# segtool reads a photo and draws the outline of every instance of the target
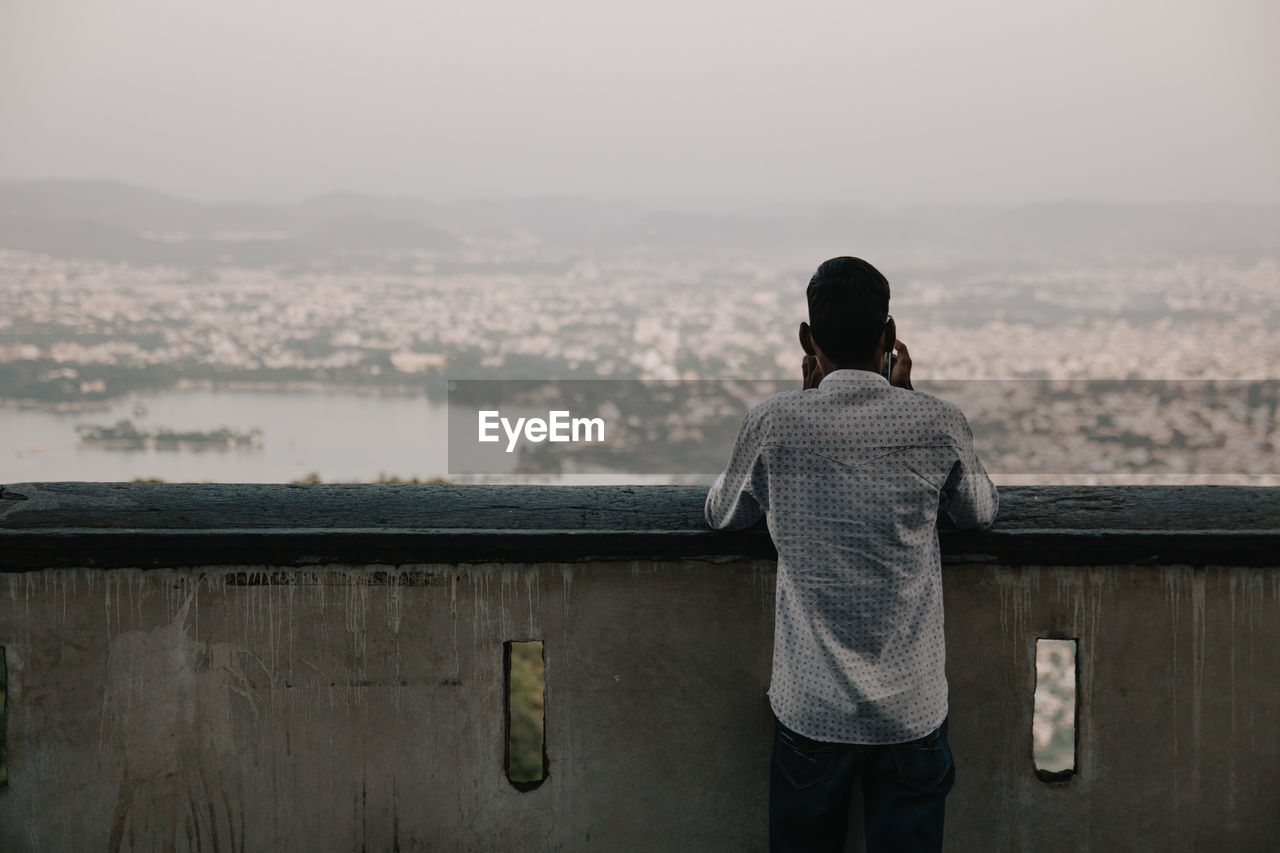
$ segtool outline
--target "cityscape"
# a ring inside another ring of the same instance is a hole
[[[305,240],[282,227],[178,232],[141,231],[129,241],[56,240],[43,219],[19,229],[13,216],[26,191],[10,193],[0,266],[0,419],[31,409],[84,414],[76,429],[107,447],[115,425],[186,435],[190,447],[200,444],[247,452],[272,445],[272,433],[249,412],[227,412],[227,421],[194,425],[94,420],[93,413],[135,396],[184,389],[245,389],[281,395],[313,388],[444,403],[449,380],[800,380],[797,323],[806,316],[803,285],[824,255],[860,250],[852,237],[825,251],[795,236],[763,242],[760,221],[693,222],[652,214],[602,235],[596,210],[549,236],[519,224],[518,214],[459,217],[471,232],[444,233],[447,211],[393,220],[370,199],[309,222]],[[1072,240],[1055,251],[1050,227],[1001,251],[978,230],[911,240],[909,223],[876,229],[862,223],[884,248],[871,254],[893,285],[891,310],[912,356],[916,387],[955,398],[969,416],[989,467],[1007,482],[1231,482],[1265,484],[1277,476],[1278,419],[1280,253],[1266,245],[1176,248],[1176,235],[1140,236],[1129,249]],[[440,476],[443,470],[379,470],[403,478]],[[258,430],[253,440],[226,440]]]

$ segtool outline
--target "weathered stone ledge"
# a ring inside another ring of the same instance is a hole
[[[601,560],[774,558],[775,554],[764,526],[733,532],[708,531],[701,517],[705,488],[668,486],[587,487],[412,485],[256,485],[101,483],[6,484],[0,492],[0,570],[10,572],[55,567],[165,567],[231,565],[403,564]],[[1189,486],[1080,487],[1008,487],[1001,490],[1001,512],[993,528],[983,531],[943,530],[942,545],[946,562],[1044,565],[1147,564],[1276,566],[1280,552],[1280,488]]]

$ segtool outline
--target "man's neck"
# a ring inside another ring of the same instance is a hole
[[[879,366],[874,365],[870,362],[863,362],[859,363],[855,363],[837,364],[833,363],[831,372],[838,370],[859,370],[878,374],[881,372]]]

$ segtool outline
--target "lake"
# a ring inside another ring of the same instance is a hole
[[[190,389],[132,395],[96,410],[64,412],[33,408],[0,407],[0,483],[47,481],[126,481],[138,478],[159,478],[171,482],[289,482],[317,472],[325,482],[372,481],[381,475],[424,478],[447,475],[447,414],[444,402],[432,402],[423,397],[378,395],[336,390],[240,390]],[[118,449],[82,445],[75,429],[81,424],[110,425],[129,419],[140,431],[173,430],[210,431],[223,426],[240,433],[256,428],[263,431],[262,447],[224,450],[177,448]]]

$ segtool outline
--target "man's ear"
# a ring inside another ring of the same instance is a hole
[[[890,317],[882,334],[881,339],[884,353],[892,353],[897,340],[896,335],[896,321]]]
[[[811,330],[807,322],[801,321],[799,329],[799,338],[801,346],[806,355],[813,356],[817,354],[816,346],[813,340]]]

